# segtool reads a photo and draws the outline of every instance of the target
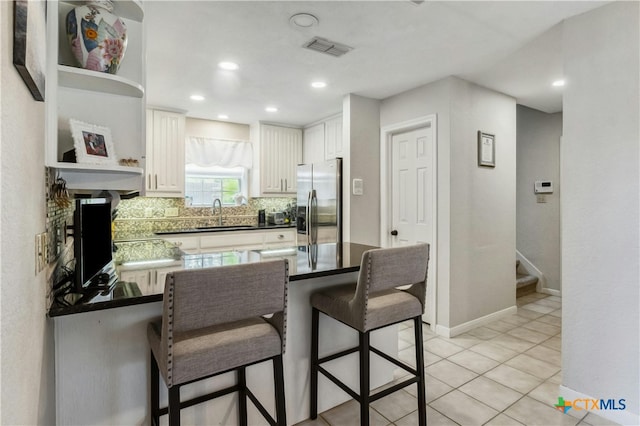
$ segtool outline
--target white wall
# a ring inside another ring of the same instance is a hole
[[[9,425],[26,424],[55,424],[53,326],[47,319],[45,299],[46,273],[35,274],[34,236],[45,231],[44,159],[44,103],[35,102],[13,65],[13,2],[1,1],[0,6],[0,91],[1,116],[0,123],[0,253],[0,306],[1,366],[0,423]]]
[[[250,141],[250,126],[246,124],[234,123],[211,120],[207,120],[188,117],[187,116],[185,126],[185,134],[188,136],[192,136],[208,138],[216,138],[236,140],[241,140]]]
[[[628,405],[625,412],[599,411],[600,416],[619,416],[616,421],[639,425],[640,333],[639,236],[640,203],[639,142],[640,138],[639,117],[640,66],[639,61],[639,2],[617,2],[565,21],[563,42],[565,78],[562,155],[562,241],[563,337],[562,348],[564,388],[595,398],[625,398]]]
[[[560,179],[560,138],[562,134],[562,113],[549,114],[519,105],[517,109],[517,199],[516,219],[517,227],[517,249],[544,274],[547,289],[561,290],[560,271],[560,194],[562,189]],[[553,180],[554,194],[545,194],[546,203],[537,203],[533,187],[536,180]]]
[[[381,127],[432,114],[437,114],[438,144],[438,254],[437,325],[450,328],[511,307],[515,304],[515,147],[516,126],[515,99],[453,77],[444,79],[383,100],[381,107]],[[477,166],[477,130],[496,134],[496,169],[482,168]]]
[[[380,101],[351,94],[346,96],[343,105],[343,145],[349,152],[349,156],[345,155],[343,163],[343,204],[347,207],[343,211],[344,222],[348,222],[348,227],[343,229],[345,236],[344,240],[348,241],[376,246],[380,246],[380,171],[379,167],[380,157],[379,137],[380,127]],[[352,179],[363,179],[364,192],[362,196],[356,196],[352,194],[351,186]]]

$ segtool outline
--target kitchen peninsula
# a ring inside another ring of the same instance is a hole
[[[91,301],[72,306],[52,306],[49,314],[55,321],[57,424],[149,424],[149,352],[146,336],[146,326],[150,320],[162,314],[162,287],[144,295],[136,282],[119,281],[112,292],[94,297]],[[284,360],[287,421],[292,425],[309,417],[309,364],[311,317],[309,298],[312,292],[322,287],[356,281],[362,253],[374,247],[353,243],[333,243],[265,249],[224,251],[186,255],[160,238],[152,242],[156,247],[148,259],[118,265],[119,269],[136,266],[134,262],[147,269],[167,269],[167,261],[173,269],[189,269],[255,262],[282,257],[289,259],[290,281],[288,291],[286,345]],[[233,394],[182,410],[184,424],[237,424],[237,397]],[[321,334],[333,337],[324,340],[319,352],[327,354],[355,346],[357,342],[357,334],[340,324],[327,318],[321,318]],[[251,367],[247,376],[249,385],[268,410],[274,407],[271,366],[267,363]],[[229,373],[183,388],[183,400],[226,386],[235,381],[234,373]],[[357,389],[357,356],[351,356],[330,366],[333,373],[347,379],[346,383]],[[327,382],[320,381],[320,411],[328,409],[349,399],[345,393],[338,392]],[[389,354],[397,353],[396,329],[391,327],[372,334],[372,343]],[[393,366],[372,356],[372,387],[378,387],[393,379]],[[258,424],[261,420],[260,413],[249,408],[249,424]],[[161,386],[161,405],[166,405],[166,389]],[[125,250],[126,243],[120,243],[120,250]]]

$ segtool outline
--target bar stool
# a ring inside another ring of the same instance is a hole
[[[159,425],[159,416],[168,413],[170,426],[180,425],[180,409],[237,391],[239,395],[239,424],[247,426],[247,396],[271,425],[286,425],[286,419],[282,355],[285,349],[286,305],[288,278],[288,260],[274,261],[192,270],[177,271],[167,275],[164,292],[162,317],[148,324],[147,334],[151,352],[151,424]],[[272,417],[247,387],[245,370],[246,366],[269,360],[273,361],[277,421]],[[180,388],[187,384],[234,370],[237,372],[237,383],[227,388],[186,401],[180,401]],[[168,388],[169,398],[168,407],[159,409],[159,372]]]
[[[422,329],[421,317],[424,310],[429,249],[429,244],[369,250],[363,254],[357,283],[330,287],[313,293],[311,297],[312,312],[311,385],[310,418],[316,420],[318,408],[318,373],[321,373],[360,403],[360,413],[361,425],[369,425],[369,404],[413,383],[417,383],[419,425],[426,425],[426,407]],[[416,355],[416,365],[415,369],[370,346],[370,332],[409,319],[414,321]],[[319,359],[318,352],[319,328],[319,316],[320,312],[358,331],[360,345]],[[412,374],[411,378],[374,394],[370,394],[370,374],[369,351],[374,353]],[[360,390],[358,394],[320,365],[331,360],[359,351]],[[404,289],[396,289],[402,286],[409,286]]]

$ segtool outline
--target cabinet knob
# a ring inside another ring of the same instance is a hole
[[[279,234],[277,238],[280,239],[284,239],[284,235],[280,234]]]
[[[393,236],[397,236],[398,235],[398,231],[396,230],[392,230],[390,234]]]

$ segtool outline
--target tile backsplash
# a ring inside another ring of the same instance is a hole
[[[152,236],[154,232],[191,229],[202,226],[213,226],[218,224],[218,216],[212,214],[212,207],[186,207],[183,198],[168,198],[139,197],[128,200],[121,200],[117,207],[117,218],[114,222],[114,239],[118,241],[141,238]],[[237,206],[222,206],[223,225],[257,225],[258,210],[264,209],[268,212],[273,211],[282,211],[296,204],[296,198],[251,198],[247,205]]]

